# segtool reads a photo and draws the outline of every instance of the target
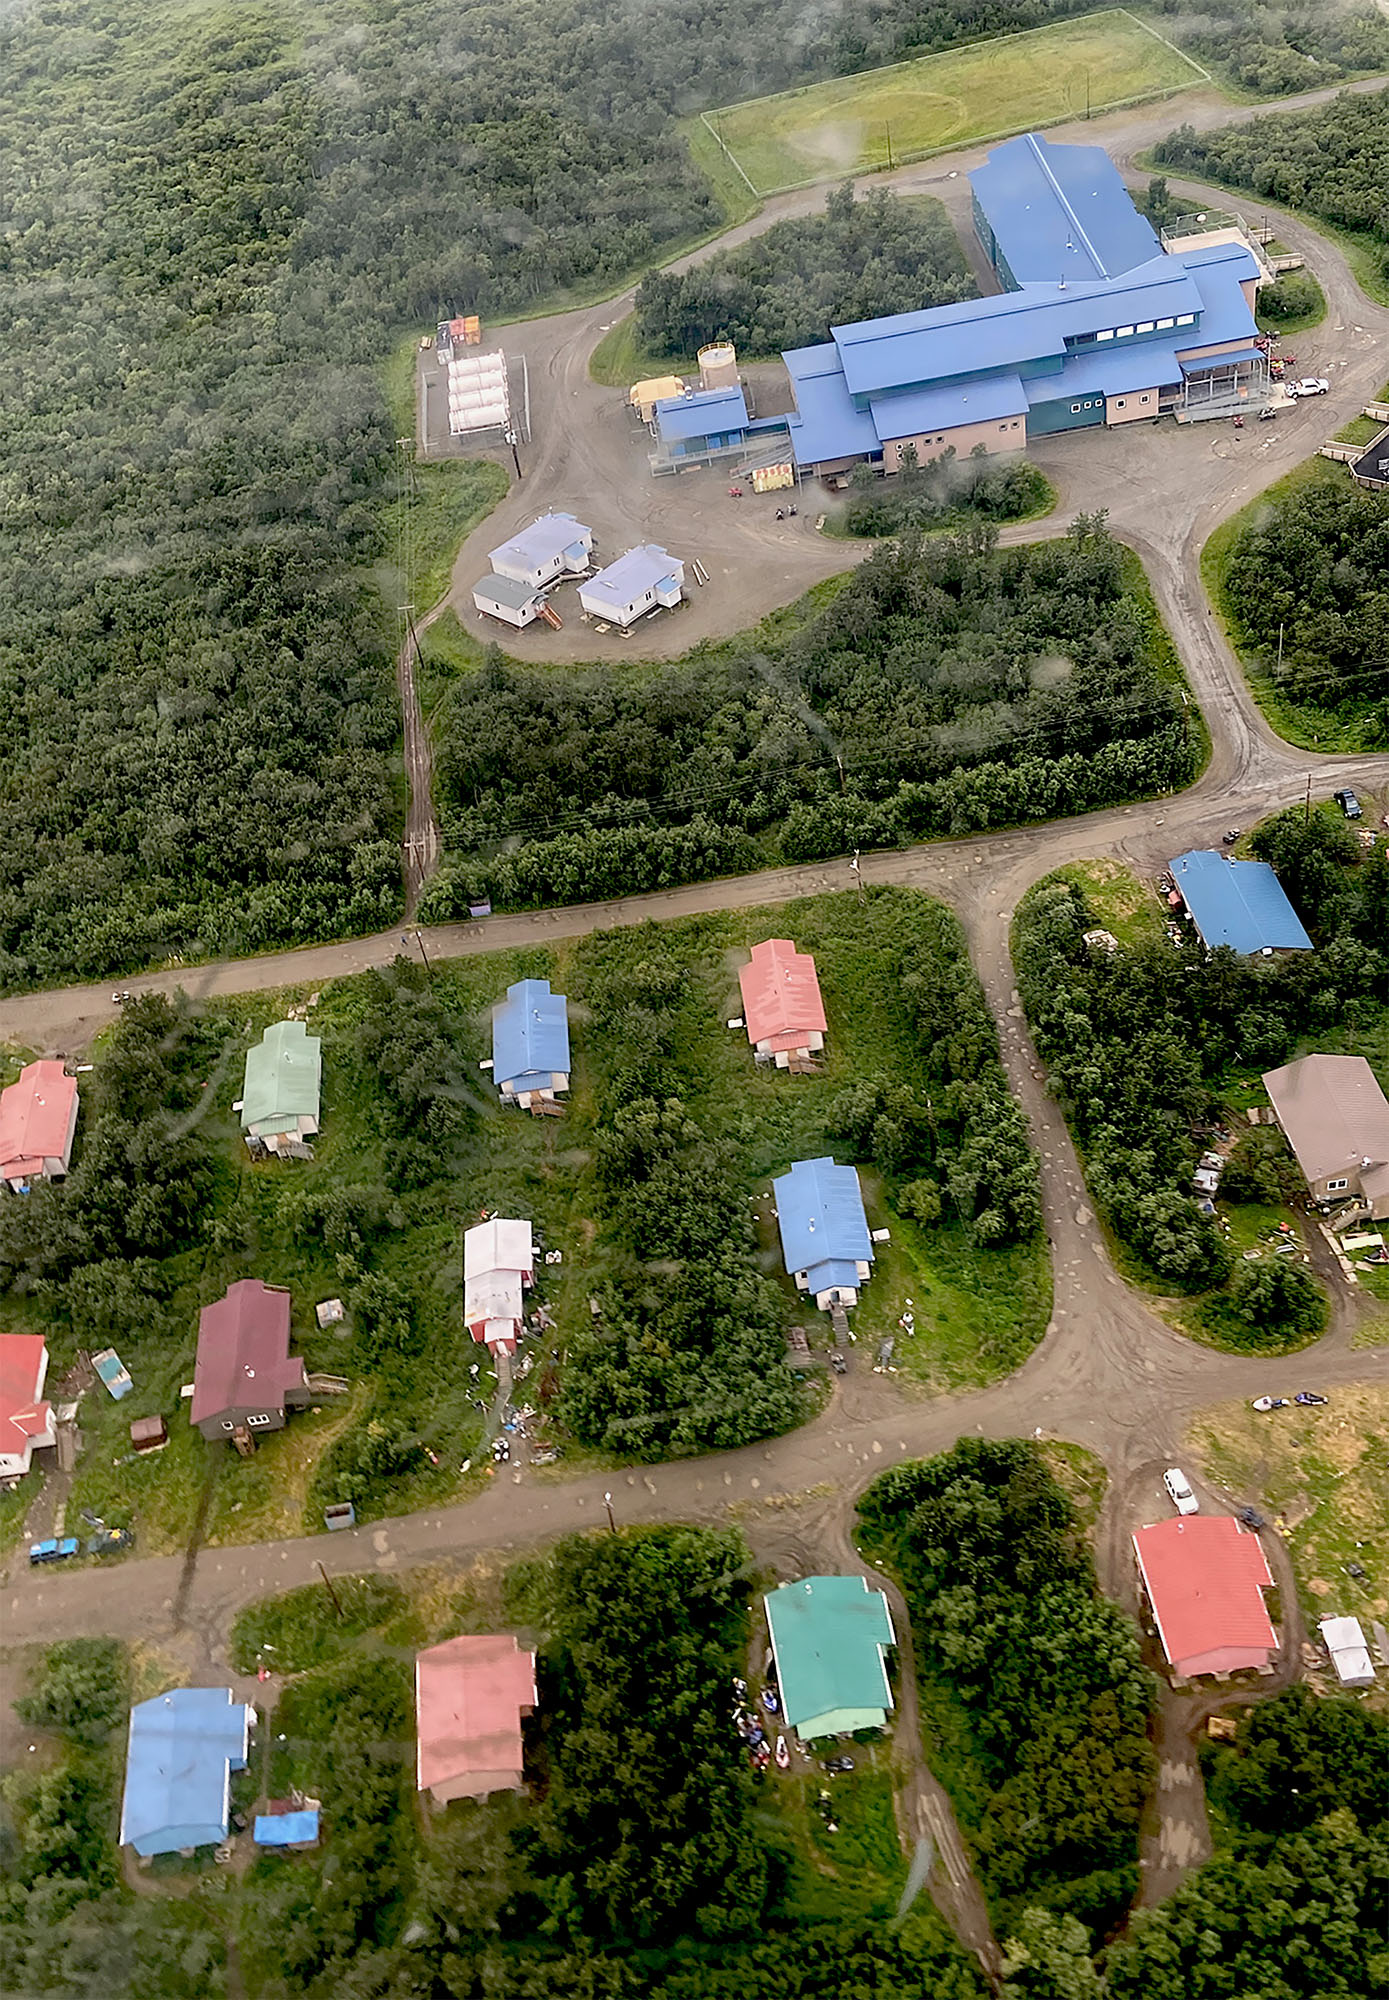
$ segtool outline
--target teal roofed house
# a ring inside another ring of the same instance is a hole
[[[242,1100],[236,1106],[248,1145],[264,1147],[269,1153],[296,1154],[320,1130],[321,1088],[321,1039],[308,1035],[303,1021],[278,1022],[265,1031],[259,1044],[247,1052]]]
[[[766,1597],[765,1604],[784,1713],[789,1725],[805,1740],[884,1727],[892,1702],[885,1657],[886,1648],[896,1643],[888,1601],[861,1576],[815,1576],[778,1588]]]

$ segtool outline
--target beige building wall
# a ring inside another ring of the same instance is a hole
[[[953,446],[958,458],[968,457],[979,444],[991,453],[1024,449],[1026,441],[1026,419],[1020,414],[1011,418],[958,426],[929,434],[921,434],[885,442],[883,450],[884,471],[893,472],[901,469],[901,454],[907,444],[914,445],[921,465]]]
[[[1157,417],[1160,389],[1155,385],[1149,388],[1127,391],[1122,395],[1107,397],[1105,419],[1107,425],[1114,426],[1133,421]]]
[[[1253,339],[1252,335],[1247,338],[1233,340],[1217,344],[1207,345],[1198,344],[1190,348],[1177,351],[1177,357],[1181,361],[1197,365],[1216,360],[1223,355],[1245,351],[1249,348]]]
[[[516,1770],[467,1772],[430,1787],[430,1795],[436,1804],[443,1805],[463,1797],[483,1798],[500,1791],[522,1791],[524,1787],[522,1772]]]

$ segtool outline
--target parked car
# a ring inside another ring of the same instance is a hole
[[[129,1529],[105,1527],[87,1541],[86,1552],[89,1556],[100,1556],[118,1552],[133,1547],[134,1536]]]
[[[79,1542],[74,1536],[60,1539],[51,1538],[30,1544],[29,1561],[32,1566],[61,1561],[77,1556],[79,1552]]]
[[[1338,805],[1347,819],[1356,820],[1364,816],[1356,794],[1353,789],[1347,787],[1335,791],[1332,796],[1334,803]]]
[[[1266,1525],[1265,1519],[1259,1511],[1252,1506],[1246,1506],[1240,1510],[1239,1519],[1243,1525],[1255,1531],[1263,1529]]]
[[[853,1758],[844,1754],[823,1761],[822,1768],[828,1773],[834,1774],[847,1773],[853,1771],[855,1767]]]
[[[1290,385],[1288,393],[1300,397],[1310,397],[1328,393],[1330,385],[1326,378],[1308,376],[1301,379],[1295,385]]]
[[[1180,1515],[1189,1515],[1199,1512],[1199,1503],[1181,1469],[1174,1467],[1166,1470],[1163,1475],[1163,1483],[1168,1495]]]

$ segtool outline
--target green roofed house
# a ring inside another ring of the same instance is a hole
[[[289,1020],[274,1024],[264,1032],[260,1044],[248,1050],[242,1099],[235,1105],[248,1146],[255,1154],[263,1150],[285,1157],[311,1157],[306,1141],[320,1130],[321,1038],[308,1036],[304,1022]]]
[[[779,1588],[766,1597],[765,1603],[784,1716],[803,1741],[884,1726],[892,1703],[884,1651],[896,1641],[887,1599],[861,1576],[815,1576]]]

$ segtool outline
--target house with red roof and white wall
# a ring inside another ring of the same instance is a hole
[[[13,1481],[30,1471],[33,1450],[54,1445],[55,1436],[51,1404],[43,1398],[48,1362],[46,1343],[41,1335],[0,1335],[0,1481]]]
[[[41,1060],[25,1065],[15,1083],[0,1092],[0,1179],[15,1193],[24,1193],[35,1180],[63,1178],[69,1169],[79,1106],[77,1085],[59,1060]]]
[[[757,1056],[784,1069],[804,1064],[824,1047],[826,1017],[813,956],[800,952],[790,940],[771,939],[753,946],[749,963],[740,969],[739,978],[747,1036]]]
[[[1208,1675],[1220,1681],[1239,1671],[1270,1673],[1279,1641],[1262,1594],[1274,1584],[1266,1556],[1257,1535],[1231,1517],[1195,1514],[1170,1518],[1139,1530],[1132,1536],[1141,1579],[1165,1656],[1178,1682]]]

